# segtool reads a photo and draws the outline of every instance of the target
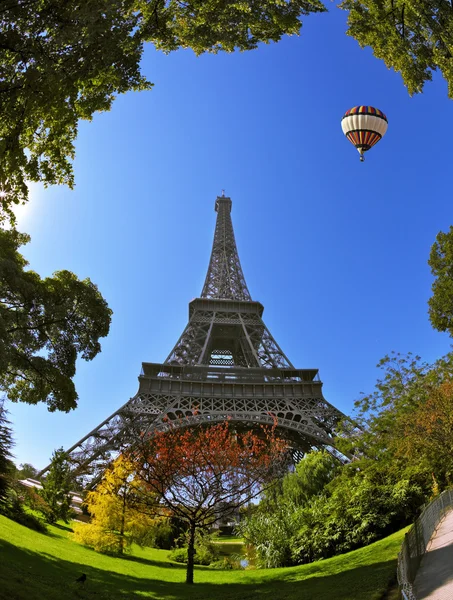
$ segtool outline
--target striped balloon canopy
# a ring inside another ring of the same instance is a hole
[[[378,109],[371,106],[356,106],[346,111],[341,122],[343,132],[351,143],[356,147],[360,155],[360,160],[364,161],[364,153],[376,144],[383,136],[387,130],[388,122],[386,115]]]

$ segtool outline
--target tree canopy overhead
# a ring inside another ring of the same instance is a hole
[[[278,42],[284,35],[300,34],[303,16],[327,11],[325,0],[245,0],[234,2],[227,0],[95,0],[63,2],[59,0],[3,0],[0,11],[0,220],[9,219],[14,222],[13,205],[27,201],[27,181],[41,181],[46,185],[63,183],[72,187],[74,182],[72,163],[79,119],[91,120],[95,112],[109,110],[115,95],[132,90],[149,90],[153,85],[140,73],[140,62],[145,42],[151,43],[160,51],[169,52],[182,48],[191,48],[196,54],[252,50],[260,43]],[[440,70],[449,84],[449,94],[453,97],[453,0],[343,0],[338,6],[348,12],[348,34],[356,39],[362,47],[370,45],[376,57],[401,74],[410,94],[421,92],[425,82],[431,79],[433,71]]]
[[[101,350],[99,339],[108,334],[112,312],[96,286],[88,278],[82,281],[69,271],[59,271],[44,279],[31,270],[25,270],[27,262],[18,251],[19,246],[28,242],[30,237],[13,230],[0,229],[0,388],[10,400],[31,403],[46,402],[50,411],[59,410],[68,411],[77,406],[77,395],[72,378],[75,374],[77,357],[91,361]]]
[[[59,0],[5,0],[0,7],[0,219],[8,218],[14,222],[13,205],[27,201],[27,181],[42,181],[46,185],[63,183],[72,187],[74,181],[71,162],[74,157],[74,144],[79,119],[90,120],[96,111],[109,110],[115,95],[129,91],[150,89],[152,85],[139,71],[144,42],[152,42],[157,49],[167,52],[181,48],[191,48],[197,53],[254,49],[259,42],[278,41],[284,34],[297,34],[301,26],[300,16],[326,10],[320,0],[248,0],[233,3],[226,0],[190,1],[168,0],[95,0],[63,2]]]
[[[376,57],[383,60],[387,66],[400,73],[410,94],[422,92],[424,83],[431,80],[433,71],[439,70],[447,81],[449,88],[449,96],[453,98],[453,2],[449,0],[343,0],[339,6],[348,12],[348,34],[357,40],[362,47],[371,46]]]

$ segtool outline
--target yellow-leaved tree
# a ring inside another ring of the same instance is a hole
[[[103,478],[96,488],[88,493],[85,503],[91,518],[90,524],[78,523],[74,525],[74,537],[76,541],[90,547],[99,552],[121,555],[129,549],[132,543],[136,543],[142,546],[152,545],[156,535],[156,530],[166,525],[168,520],[164,517],[152,517],[146,514],[145,507],[141,507],[137,497],[138,486],[143,485],[134,478],[133,468],[127,457],[120,455],[105,473]]]

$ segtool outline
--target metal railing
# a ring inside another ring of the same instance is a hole
[[[413,590],[413,584],[422,558],[425,552],[429,541],[437,526],[447,510],[453,508],[453,488],[443,492],[428,504],[422,512],[406,535],[400,552],[398,556],[397,577],[401,593],[404,600],[416,600]]]

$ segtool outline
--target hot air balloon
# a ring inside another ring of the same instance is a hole
[[[357,149],[360,155],[360,160],[364,162],[364,153],[377,143],[383,136],[387,130],[388,124],[386,115],[378,109],[371,106],[357,106],[348,110],[344,115],[341,122],[342,129],[347,138]]]

